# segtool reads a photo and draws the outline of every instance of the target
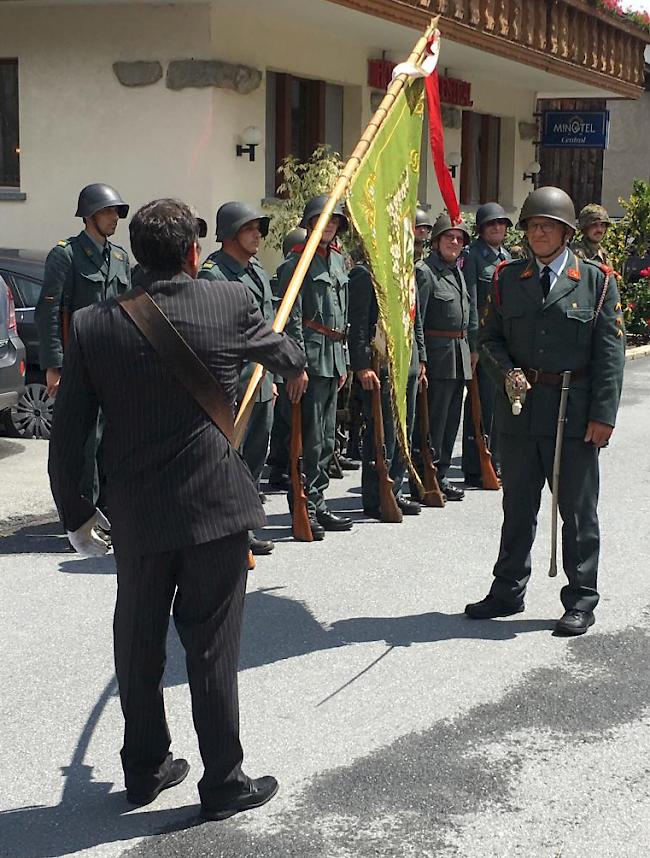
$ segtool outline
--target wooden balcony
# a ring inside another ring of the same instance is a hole
[[[622,96],[636,98],[644,89],[644,48],[650,41],[650,34],[629,23],[621,21],[593,7],[585,0],[330,0],[344,6],[414,28],[424,28],[434,14],[441,14],[440,28],[443,36],[457,42]]]

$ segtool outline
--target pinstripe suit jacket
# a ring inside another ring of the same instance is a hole
[[[61,385],[56,399],[49,457],[49,471],[53,495],[66,530],[76,530],[94,514],[93,503],[79,495],[84,443],[102,408],[105,421],[103,441],[108,505],[117,551],[140,554],[156,553],[205,542],[264,525],[266,519],[248,467],[177,379],[166,370],[156,353],[114,299],[78,311],[73,317],[71,338],[65,356]],[[306,365],[305,353],[286,335],[275,333],[264,320],[250,293],[238,283],[215,284],[180,274],[169,281],[147,279],[141,283],[219,381],[233,406],[243,361],[255,361],[286,377],[295,377]]]

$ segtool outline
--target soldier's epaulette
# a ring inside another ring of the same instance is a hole
[[[610,266],[606,265],[599,260],[591,259],[581,259],[581,261],[585,263],[593,266],[599,269],[603,273],[607,276],[615,273],[614,269]]]
[[[493,276],[493,283],[495,298],[495,302],[497,306],[501,306],[501,301],[499,279],[500,273],[502,269],[509,265],[513,265],[526,260],[501,260],[496,267]]]
[[[216,263],[210,259],[206,259],[206,260],[201,267],[203,268],[201,269],[210,269],[216,265]]]
[[[61,240],[57,242],[57,246],[64,247],[66,247],[70,245],[70,239],[65,239],[67,240]]]

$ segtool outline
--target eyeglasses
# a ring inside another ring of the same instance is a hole
[[[458,236],[451,234],[447,233],[443,233],[442,237],[451,242],[452,243],[464,243],[464,236]]]
[[[532,232],[538,231],[546,235],[550,234],[557,226],[556,222],[546,223],[532,223],[528,222],[526,228],[527,231]]]

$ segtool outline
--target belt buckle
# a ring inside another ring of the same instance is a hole
[[[529,369],[529,373],[535,374],[533,378],[528,380],[530,381],[534,384],[538,383],[539,377],[541,373],[539,370],[533,369]]]

